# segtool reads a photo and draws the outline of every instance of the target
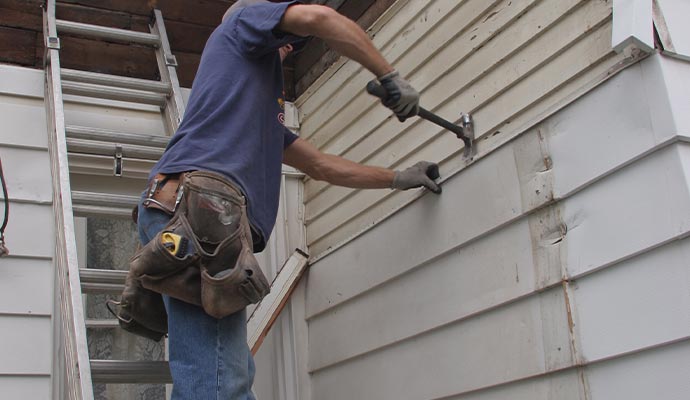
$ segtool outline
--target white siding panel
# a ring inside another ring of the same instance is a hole
[[[529,223],[524,219],[466,246],[446,254],[390,281],[310,320],[310,366],[315,369],[364,353],[478,313],[533,292],[541,283],[537,283]],[[367,264],[372,270],[381,267],[374,264]]]
[[[587,378],[591,393],[590,400],[648,400],[652,399],[675,400],[687,400],[690,388],[690,341],[686,341],[677,344],[598,364],[587,368]]]
[[[50,385],[51,381],[50,377],[14,377],[0,376],[0,392],[5,399],[24,400],[46,400],[50,398]]]
[[[39,205],[10,202],[11,211],[10,218],[5,233],[7,246],[12,254],[16,256],[45,257],[52,258],[54,253],[54,240],[53,213],[51,205]]]
[[[680,146],[672,146],[651,155],[591,186],[566,201],[563,207],[563,220],[568,226],[566,238],[568,251],[567,268],[569,276],[577,276],[613,262],[629,257],[690,232],[690,195],[680,159]]]
[[[48,151],[22,148],[6,148],[0,147],[0,156],[2,160],[4,174],[8,188],[8,194],[12,200],[19,200],[43,203],[52,203],[52,182],[50,172],[50,163]]]
[[[468,394],[450,397],[443,400],[514,400],[518,399],[539,400],[586,400],[585,392],[582,386],[580,377],[577,371],[569,370],[562,373],[556,373],[504,385],[494,388],[487,389]]]
[[[512,149],[506,147],[498,150],[482,161],[482,168],[470,168],[453,178],[452,184],[446,184],[442,196],[426,195],[412,206],[401,210],[397,217],[383,222],[377,231],[369,231],[355,240],[354,245],[343,248],[327,262],[315,264],[310,270],[309,281],[309,301],[307,314],[311,316],[395,277],[459,245],[484,234],[502,224],[521,215],[521,192]]]
[[[10,95],[0,94],[0,121],[3,121],[0,131],[1,143],[10,145],[35,147],[47,149],[47,140],[45,112],[45,107],[42,99],[29,98]],[[5,72],[0,70],[0,76]]]
[[[0,314],[6,313],[15,314],[30,314],[51,315],[53,306],[53,269],[51,260],[31,259],[20,259],[11,257],[2,259],[2,265],[0,269]]]
[[[51,358],[52,326],[50,317],[0,316],[0,331],[2,335],[0,342],[0,374],[51,374]]]
[[[458,394],[543,373],[547,370],[545,358],[569,352],[568,322],[566,316],[563,291],[559,288],[463,322],[445,327],[435,331],[314,373],[313,378],[313,398],[335,400],[343,399],[434,399]]]
[[[495,99],[488,108],[479,109],[475,116],[477,120],[485,121],[482,132],[512,116],[514,108],[523,108],[550,92],[552,87],[560,85],[579,71],[587,64],[593,62],[585,56],[580,57],[577,62],[572,61],[576,54],[584,54],[585,50],[592,47],[591,43],[583,41],[570,49],[561,57],[546,65],[545,69],[549,69],[539,74],[533,74]],[[332,187],[308,204],[308,217],[325,209],[332,210],[309,223],[309,242],[311,246],[324,237],[362,212],[367,212],[370,205],[375,204],[386,194],[379,191],[358,191],[353,197],[345,198],[351,189]],[[404,162],[396,167],[406,167],[421,159],[443,160],[455,155],[453,164],[461,164],[459,153],[460,143],[455,137],[446,133],[438,140],[425,145],[426,140],[420,131],[413,135],[406,135],[407,139],[390,146],[367,161],[377,165],[391,165],[393,158],[404,157]],[[503,71],[494,78],[499,81],[510,80],[511,74]],[[606,45],[600,49],[602,54],[593,51],[592,57],[599,58],[609,51]],[[459,98],[444,104],[443,108],[453,108]],[[610,35],[608,28],[604,27],[598,32],[602,37]],[[364,222],[360,221],[351,223],[361,229]],[[510,84],[505,82],[496,86],[503,87]],[[318,253],[324,246],[320,246],[313,252]],[[472,97],[472,90],[465,95]],[[543,78],[546,76],[553,77],[553,80]],[[590,35],[596,39],[597,34]]]
[[[662,343],[673,341],[690,336],[690,239],[684,239],[662,247],[629,261],[578,280],[574,291],[575,303],[578,319],[577,329],[579,333],[584,357],[589,360],[602,359]]]

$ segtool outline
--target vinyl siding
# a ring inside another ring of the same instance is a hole
[[[41,72],[2,65],[0,75],[0,117],[2,124],[0,143],[0,155],[8,188],[10,210],[9,221],[5,234],[10,255],[0,260],[0,375],[0,391],[3,397],[21,399],[48,399],[50,393],[52,341],[53,279],[52,257],[54,250],[54,242],[50,171],[47,147],[45,112],[42,97],[43,88]],[[4,212],[4,202],[0,206]]]
[[[688,92],[684,90],[690,71],[689,64],[655,55],[627,69],[445,181],[443,195],[426,195],[314,263],[308,277],[306,314],[309,337],[309,368],[314,398],[445,399],[647,399],[657,392],[672,400],[686,397],[690,367],[685,363],[690,337],[690,241],[690,125],[687,118]]]

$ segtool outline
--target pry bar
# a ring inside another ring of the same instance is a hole
[[[473,151],[474,131],[474,123],[471,114],[461,114],[460,125],[454,124],[420,106],[418,112],[418,116],[442,127],[456,134],[456,136],[464,142],[464,156],[468,157],[472,155]],[[384,100],[388,96],[386,89],[375,81],[370,81],[367,85],[366,89],[368,93]]]

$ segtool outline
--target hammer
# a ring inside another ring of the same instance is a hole
[[[464,156],[467,157],[471,156],[473,152],[474,130],[474,124],[472,116],[468,114],[461,113],[460,125],[453,124],[428,110],[418,106],[418,116],[442,127],[456,134],[457,138],[461,139],[464,143]],[[389,96],[385,88],[373,80],[367,84],[366,89],[368,93],[384,100]]]

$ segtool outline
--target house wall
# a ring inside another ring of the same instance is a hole
[[[369,30],[375,44],[383,54],[421,93],[421,105],[450,120],[457,120],[461,112],[471,112],[475,118],[478,137],[474,162],[563,106],[609,76],[641,56],[635,49],[618,54],[611,47],[612,1],[553,0],[439,1],[400,0]],[[462,157],[462,144],[455,136],[428,122],[414,118],[402,124],[363,89],[373,76],[356,63],[342,60],[296,101],[301,113],[301,135],[321,149],[359,162],[398,169],[407,167],[422,159],[432,159],[440,163],[442,176],[448,177],[466,167],[472,161]],[[306,217],[309,249],[316,259],[336,249],[417,198],[420,193],[346,189],[308,179],[305,184]]]
[[[50,399],[53,338],[54,283],[54,223],[52,207],[52,185],[48,150],[44,100],[44,71],[0,64],[0,152],[10,197],[10,218],[6,233],[7,246],[11,255],[0,260],[0,392],[3,398],[22,399]],[[299,399],[299,389],[296,384],[294,331],[290,303],[264,342],[256,358],[257,375],[254,389],[260,399]],[[109,101],[88,101],[72,96],[66,96],[66,121],[68,125],[88,126],[140,134],[165,135],[164,125],[157,107],[131,105]],[[80,268],[126,269],[127,254],[132,254],[131,227],[126,221],[97,218],[88,223],[85,217],[75,217]],[[305,248],[301,206],[301,183],[299,175],[286,174],[279,217],[267,250],[258,257],[270,281],[295,247]],[[97,191],[116,194],[139,195],[143,187],[145,174],[151,163],[125,160],[125,178],[112,177],[112,158],[73,156],[70,160],[72,190]],[[93,358],[154,358],[163,351],[161,347],[152,348],[149,341],[138,339],[118,329],[116,334],[98,331],[90,339]],[[162,391],[137,385],[104,385],[97,388],[97,398],[163,398]],[[94,307],[92,296],[87,296],[88,318],[106,318],[108,314]],[[124,240],[113,244],[116,237]]]
[[[690,241],[690,64],[656,54],[632,66],[445,181],[442,195],[427,194],[311,265],[307,288],[308,364],[313,399],[586,399],[591,400],[686,399],[690,369]]]
[[[40,73],[15,67],[3,66],[0,76],[0,156],[8,188],[10,211],[9,222],[5,231],[6,243],[11,255],[0,259],[0,358],[0,391],[3,397],[21,399],[48,399],[50,394],[52,345],[53,273],[52,260],[54,249],[51,179],[47,143],[45,113],[42,97],[43,81]]]

